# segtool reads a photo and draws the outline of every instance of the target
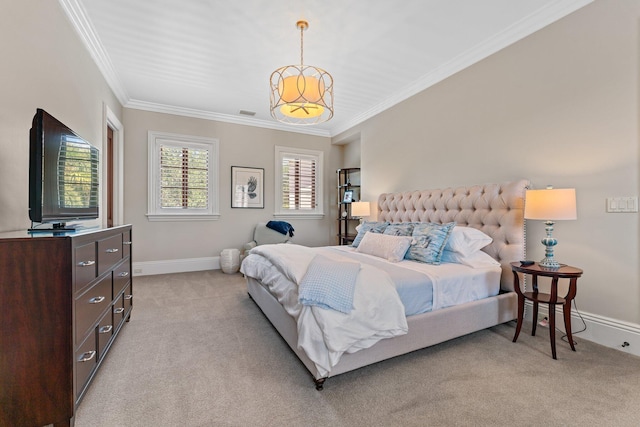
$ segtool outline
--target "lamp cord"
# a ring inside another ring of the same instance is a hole
[[[575,311],[582,322],[583,326],[583,328],[582,329],[578,331],[572,332],[572,336],[580,333],[586,331],[587,327],[586,323],[583,318],[579,311],[578,311],[576,303],[574,298],[573,303]],[[566,333],[564,333],[564,334],[560,339],[563,341],[569,343],[568,338]],[[562,333],[563,331],[556,327],[556,330]],[[574,340],[574,345],[577,344]]]

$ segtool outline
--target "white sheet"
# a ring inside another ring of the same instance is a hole
[[[298,345],[315,364],[318,378],[326,376],[337,363],[344,352],[354,352],[371,346],[381,339],[407,334],[408,329],[403,307],[393,284],[387,274],[374,267],[362,264],[356,284],[354,298],[354,309],[348,314],[313,306],[303,306],[297,302],[297,287],[304,276],[307,266],[318,252],[330,258],[340,259],[340,254],[321,248],[309,248],[291,244],[280,245],[265,245],[254,248],[244,260],[241,269],[245,275],[259,279],[282,304],[287,312],[296,318],[298,327]]]
[[[318,378],[326,376],[337,363],[344,352],[352,353],[371,346],[381,339],[407,333],[404,310],[393,284],[385,272],[364,263],[356,289],[355,308],[350,315],[315,307],[302,306],[298,301],[297,285],[305,274],[307,266],[315,254],[320,253],[331,258],[340,259],[340,250],[364,257],[372,256],[356,253],[353,248],[346,246],[311,248],[288,244],[257,246],[242,263],[241,271],[246,275],[260,280],[284,307],[287,312],[297,320],[299,345],[316,365]],[[436,266],[408,260],[393,264],[421,272],[429,276],[433,283],[433,310],[488,297],[499,294],[501,267],[476,269],[457,264],[443,264]],[[370,289],[375,289],[382,293],[382,300],[375,299]]]
[[[472,268],[464,265],[451,263],[443,263],[439,265],[432,265],[409,260],[404,260],[393,264],[399,266],[423,273],[431,278],[433,285],[433,298],[431,310],[436,310],[497,295],[500,289],[500,278],[502,271],[500,266],[481,268]],[[333,249],[365,257],[373,256],[358,253],[352,246],[334,246]],[[380,258],[374,257],[379,262]]]

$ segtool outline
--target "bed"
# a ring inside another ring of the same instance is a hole
[[[241,266],[246,278],[248,293],[312,375],[317,389],[321,391],[327,378],[516,319],[517,315],[517,297],[514,291],[509,262],[525,259],[524,194],[529,185],[525,179],[512,182],[430,190],[380,194],[378,201],[377,224],[384,223],[396,230],[410,224],[414,230],[432,227],[450,232],[447,237],[474,229],[489,237],[490,243],[478,250],[492,262],[473,265],[457,259],[447,246],[440,252],[443,261],[424,267],[412,260],[396,259],[390,263],[363,248],[379,248],[368,243],[385,233],[358,233],[363,238],[358,248],[341,247],[307,248],[288,244],[260,246],[252,250]],[[323,271],[331,278],[330,268],[325,268],[329,261],[353,271],[353,262],[360,266],[355,275],[338,269],[345,278],[355,277],[351,283],[354,299],[352,312],[342,312],[312,305],[300,304],[298,298],[309,289],[297,286],[314,270]],[[421,306],[409,307],[415,296],[403,299],[400,285],[388,282],[398,275],[415,279],[419,275],[430,278],[431,300]],[[381,326],[372,333],[359,330],[378,316]],[[339,338],[332,332],[324,332],[328,328],[345,331],[348,339]],[[401,240],[404,245],[406,238],[399,237],[393,241],[394,251]],[[375,300],[370,294],[374,290],[384,296]],[[409,254],[416,242],[415,233],[410,245]],[[453,244],[451,237],[446,244]]]

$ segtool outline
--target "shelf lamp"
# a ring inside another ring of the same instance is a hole
[[[358,201],[360,202],[351,202],[351,216],[355,218],[362,220],[362,217],[366,217],[370,216],[370,203],[368,202]]]
[[[309,26],[308,21],[300,20],[295,24],[300,31],[300,64],[284,66],[274,71],[270,78],[270,109],[272,117],[281,122],[298,125],[312,125],[324,122],[332,118],[334,112],[333,103],[333,78],[328,72],[320,68],[303,64],[303,33]]]
[[[540,267],[553,268],[559,268],[560,264],[554,259],[553,247],[559,242],[552,236],[554,221],[559,220],[577,220],[576,201],[575,189],[554,189],[550,186],[545,189],[537,190],[526,190],[525,200],[524,219],[545,220],[546,237],[540,240],[545,247],[545,258],[539,262]]]

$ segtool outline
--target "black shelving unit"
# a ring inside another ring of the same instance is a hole
[[[359,218],[353,218],[351,215],[351,202],[360,201],[361,187],[360,168],[346,168],[337,170],[337,179],[338,227],[338,245],[348,245],[352,243],[357,233],[355,229],[359,222]],[[347,191],[352,191],[350,200],[345,200],[345,195]]]

